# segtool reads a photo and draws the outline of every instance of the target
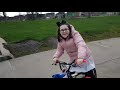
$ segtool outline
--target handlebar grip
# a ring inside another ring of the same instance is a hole
[[[56,63],[59,63],[59,60],[56,60]]]
[[[83,62],[87,62],[87,60],[83,60]]]
[[[57,63],[52,63],[52,65],[58,65],[56,64],[60,62],[57,60],[56,62]]]

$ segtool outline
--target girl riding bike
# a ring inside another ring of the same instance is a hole
[[[65,49],[70,58],[70,62],[74,62],[72,61],[75,60],[75,63],[80,67],[75,67],[78,68],[80,72],[84,72],[86,74],[84,75],[92,78],[97,78],[96,70],[93,57],[92,57],[90,49],[88,48],[85,42],[79,32],[75,30],[75,28],[71,25],[67,23],[65,22],[67,21],[62,20],[62,22],[58,22],[56,23],[58,27],[58,33],[57,37],[58,41],[57,51],[56,52],[53,56],[53,62],[56,63],[57,63],[57,62],[64,52]],[[86,63],[83,63],[83,60],[86,60]]]

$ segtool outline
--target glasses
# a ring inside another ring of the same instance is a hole
[[[64,29],[61,29],[60,32],[63,32],[69,30],[68,28]]]

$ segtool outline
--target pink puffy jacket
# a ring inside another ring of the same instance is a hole
[[[55,54],[53,55],[53,59],[55,57],[59,58],[64,52],[65,49],[70,58],[70,61],[74,61],[72,60],[80,58],[82,59],[86,59],[86,60],[90,57],[91,53],[90,49],[88,48],[85,42],[79,32],[75,30],[75,29],[71,24],[72,28],[72,34],[73,38],[66,40],[63,39],[62,42],[58,42],[57,50]]]

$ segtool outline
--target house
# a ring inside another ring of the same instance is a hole
[[[106,12],[106,14],[109,16],[118,14],[115,12]]]
[[[55,17],[55,13],[46,13],[46,19],[50,18],[54,18]]]
[[[39,19],[37,20],[42,19],[46,19],[46,15],[44,14],[37,14],[36,19]]]
[[[67,17],[70,18],[76,18],[81,17],[88,16],[88,12],[67,12]]]
[[[13,19],[16,20],[22,20],[22,22],[25,18],[25,16],[23,15],[16,15],[18,16],[14,16]]]
[[[76,16],[76,12],[67,12],[67,17],[72,18],[70,17],[75,17]]]
[[[0,16],[0,21],[3,21],[5,18],[2,16]]]
[[[81,17],[82,16],[82,12],[75,12],[75,17]]]
[[[74,17],[86,17],[90,15],[91,16],[97,16],[101,15],[101,12],[74,12]]]
[[[65,12],[58,12],[57,14],[56,12],[55,18],[65,18],[66,15]]]

